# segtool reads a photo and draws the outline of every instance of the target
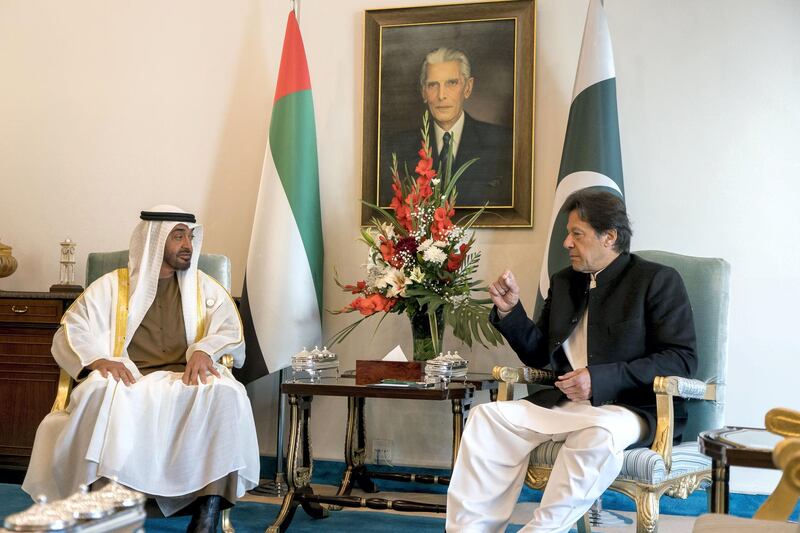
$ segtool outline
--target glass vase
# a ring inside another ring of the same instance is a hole
[[[418,361],[426,361],[435,357],[442,351],[442,341],[444,330],[443,307],[439,307],[434,314],[436,320],[435,325],[436,337],[432,335],[431,319],[428,314],[427,310],[427,306],[423,306],[420,310],[410,316],[412,330],[413,346],[413,360]]]

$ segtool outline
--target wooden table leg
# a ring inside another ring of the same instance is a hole
[[[451,399],[453,416],[453,427],[452,454],[451,469],[454,467],[460,445],[462,433],[463,432],[464,420],[463,400],[459,399]]]
[[[473,400],[473,395],[474,389],[467,389],[464,399],[451,399],[453,416],[453,449],[452,454],[451,469],[454,467],[456,460],[466,419]]]
[[[364,492],[373,493],[379,490],[369,477],[365,464],[366,450],[365,397],[348,397],[348,412],[345,443],[345,458],[346,468],[339,488],[336,494],[338,496],[345,496],[350,494],[354,481]]]
[[[708,493],[709,501],[709,511],[713,513],[725,514],[729,514],[729,490],[730,468],[725,461],[714,459],[712,461],[712,482]]]
[[[302,505],[305,512],[314,518],[323,518],[327,517],[327,511],[319,503],[303,500],[302,495],[314,495],[310,484],[313,468],[313,461],[309,429],[311,396],[289,395],[288,397],[290,409],[290,424],[291,428],[287,461],[287,482],[289,489],[283,500],[281,508],[275,522],[266,529],[267,533],[277,533],[286,531],[290,524],[298,505]]]

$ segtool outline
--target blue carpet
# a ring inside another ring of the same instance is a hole
[[[386,533],[410,530],[420,533],[436,532],[441,533],[444,527],[444,519],[410,515],[388,515],[377,512],[331,512],[328,518],[321,521],[313,520],[299,507],[289,529],[294,533],[317,533],[322,529],[327,532],[352,533],[356,531],[368,531],[378,533]],[[238,533],[261,533],[273,522],[279,511],[278,505],[249,502],[239,502],[232,511],[232,520]],[[0,484],[0,521],[7,515],[24,510],[32,504],[30,497],[22,491],[18,485]],[[145,526],[146,532],[183,533],[188,525],[189,516],[169,518],[148,519]],[[508,531],[518,531],[518,527]]]
[[[316,533],[320,531],[348,533],[358,532],[390,533],[413,530],[417,533],[441,533],[444,528],[444,519],[413,515],[389,515],[377,512],[353,512],[347,511],[331,512],[324,521],[313,520],[299,507],[289,529],[294,533]],[[232,520],[237,533],[261,533],[273,522],[279,511],[278,505],[249,502],[239,502],[232,511]],[[18,485],[8,484],[0,484],[0,523],[6,515],[21,511],[29,507],[32,503],[28,495],[23,492]],[[146,531],[164,533],[183,533],[188,525],[189,516],[170,518],[148,519],[145,526]],[[517,532],[521,527],[517,526],[508,529],[509,532]]]
[[[708,496],[706,490],[696,490],[686,500],[664,496],[660,500],[660,513],[681,516],[698,516],[707,512],[708,506]],[[313,483],[329,485],[339,485],[345,466],[342,461],[314,460]],[[730,497],[730,515],[750,518],[766,499],[766,495],[759,495],[732,493]],[[447,486],[439,485],[415,484],[386,480],[374,480],[382,491],[399,492],[412,490],[416,492],[446,494]],[[606,491],[602,498],[603,507],[610,510],[635,512],[635,505],[632,499],[616,492]],[[374,471],[411,472],[442,476],[450,476],[450,470],[396,466],[392,467],[369,465],[369,469]],[[275,457],[261,456],[262,477],[266,479],[274,479],[275,465]],[[518,501],[523,502],[540,502],[542,492],[524,485]],[[799,502],[789,520],[797,521],[800,517],[800,504]]]
[[[411,530],[422,533],[441,533],[444,528],[444,519],[407,515],[389,515],[377,512],[350,512],[346,511],[330,512],[329,517],[320,521],[312,519],[299,507],[289,529],[293,533],[319,533],[319,531],[343,533],[353,533],[357,531],[381,533],[392,533]],[[272,523],[279,511],[278,505],[249,502],[239,502],[232,511],[232,520],[237,533],[261,533]],[[167,518],[147,520],[145,528],[147,532],[172,533],[184,533],[190,517]]]
[[[350,511],[330,512],[328,517],[322,522],[311,519],[299,506],[290,528],[293,533],[308,533],[320,531],[350,533],[357,531],[366,531],[378,533],[413,530],[417,533],[442,532],[444,527],[444,520],[411,514],[404,515],[375,512],[354,512]],[[238,533],[261,533],[278,515],[279,505],[250,502],[239,502],[232,512],[232,519]],[[695,516],[705,513],[707,508],[707,497],[705,491],[697,491],[686,500],[682,500],[665,497],[661,499],[661,514]],[[9,514],[24,510],[32,504],[28,495],[23,492],[17,484],[0,484],[0,520]],[[758,495],[731,494],[731,515],[750,517],[767,497]],[[167,533],[180,533],[185,531],[190,517],[147,519],[146,530]],[[635,511],[633,503],[630,499],[612,492],[605,492],[603,499],[604,507],[612,510]],[[412,484],[379,480],[380,488],[390,491],[410,489]],[[539,501],[541,492],[525,488],[520,501]],[[427,487],[432,492],[445,492],[446,487],[418,484],[413,484],[414,490],[421,491]],[[509,526],[507,533],[517,532],[522,526]],[[797,520],[800,504],[793,514],[792,520]],[[315,483],[318,463],[315,462]],[[403,470],[394,467],[393,471]],[[340,475],[341,468],[335,474]]]

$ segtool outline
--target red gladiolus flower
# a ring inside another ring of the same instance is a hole
[[[409,206],[404,204],[399,204],[395,209],[395,215],[399,223],[408,231],[412,231],[411,210]]]
[[[450,209],[447,205],[444,207],[439,207],[434,212],[434,220],[431,225],[431,234],[434,239],[440,241],[445,239],[447,235],[454,226],[450,218],[450,217],[454,215],[454,210]]]
[[[359,311],[363,316],[368,316],[381,311],[387,312],[393,307],[396,302],[396,299],[389,299],[378,293],[363,297],[356,298],[349,306],[351,309]]]
[[[399,179],[396,175],[393,175],[393,179],[392,188],[395,194],[391,201],[390,206],[395,212],[395,216],[400,224],[408,231],[411,231],[412,227],[411,218],[411,211],[407,204],[404,200],[402,194],[402,188]]]
[[[363,316],[368,316],[376,312],[376,310],[373,302],[371,302],[368,298],[364,297],[359,297],[354,300],[350,305],[353,309],[359,311]]]
[[[349,291],[353,294],[365,293],[366,289],[366,284],[364,280],[358,281],[356,285],[345,285],[343,290]]]
[[[389,312],[394,306],[397,303],[398,299],[396,298],[392,299],[384,298],[385,301],[383,307],[383,311],[385,312]]]
[[[423,157],[419,161],[415,169],[415,173],[422,175],[426,173],[431,170],[433,166],[433,162],[432,158]]]
[[[391,260],[395,253],[394,246],[393,242],[387,239],[383,236],[380,236],[380,242],[381,240],[380,249],[381,253],[384,260],[388,262]]]
[[[463,263],[466,257],[469,247],[465,242],[459,247],[460,253],[453,253],[449,254],[447,262],[446,269],[451,272],[455,272]]]
[[[424,200],[428,198],[433,195],[433,191],[431,187],[431,178],[425,177],[419,177],[417,180],[418,192],[418,196],[420,201]]]
[[[403,265],[403,259],[397,255],[396,252],[394,243],[383,236],[379,237],[381,241],[380,249],[383,259],[392,266],[396,268],[401,268]]]

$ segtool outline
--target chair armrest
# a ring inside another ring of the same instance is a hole
[[[704,381],[676,376],[660,376],[655,378],[654,383],[654,392],[657,394],[666,394],[687,399],[717,400],[717,384],[704,382]]]
[[[60,369],[59,379],[57,393],[55,400],[50,412],[56,412],[65,411],[73,384],[72,378],[64,369]]]
[[[786,437],[800,437],[800,412],[791,409],[783,408],[773,408],[765,415],[765,426],[768,431]]]
[[[668,473],[671,469],[672,449],[674,434],[674,410],[673,397],[678,397],[688,399],[717,400],[717,384],[707,383],[699,380],[675,376],[659,376],[654,379],[653,389],[656,395],[657,422],[654,440],[651,449],[660,455],[664,461]]]
[[[753,519],[786,521],[792,513],[800,495],[800,439],[791,437],[783,440],[776,445],[772,452],[773,462],[783,473],[780,482],[772,493],[756,512]],[[792,413],[796,416],[800,413],[786,409],[775,409],[770,412],[779,410]]]
[[[518,383],[531,384],[537,383],[544,384],[551,384],[555,382],[555,377],[554,372],[527,367],[513,367],[495,366],[492,371],[492,375],[495,380],[499,382],[497,398],[500,401],[513,400],[513,385]]]
[[[521,383],[528,384],[553,384],[556,380],[555,375],[552,371],[537,369],[529,367],[514,367],[494,366],[492,373],[495,380],[511,384]]]

